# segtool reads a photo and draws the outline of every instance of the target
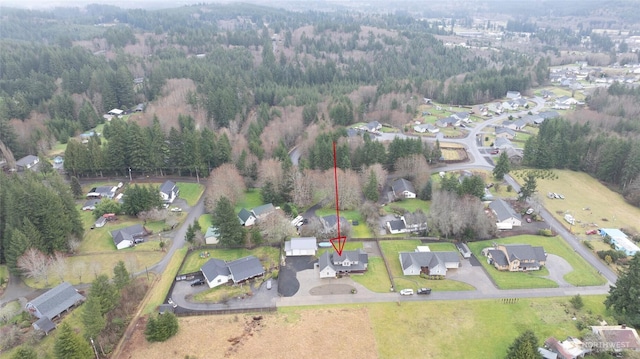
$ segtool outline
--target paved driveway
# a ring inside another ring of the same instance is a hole
[[[549,271],[549,275],[547,278],[557,282],[560,287],[572,287],[573,285],[565,281],[563,277],[567,274],[574,270],[573,269],[572,266],[563,258],[553,254],[548,254],[545,266],[546,266]]]

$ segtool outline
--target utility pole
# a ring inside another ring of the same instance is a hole
[[[99,356],[96,348],[94,342],[93,338],[90,338],[90,341],[93,349],[96,356],[96,359],[99,359]]]
[[[129,174],[130,182],[132,182],[132,180],[131,167],[129,167]]]

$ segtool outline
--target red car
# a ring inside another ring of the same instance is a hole
[[[496,155],[494,154],[499,154],[499,149],[495,149],[491,151],[490,154]]]
[[[586,234],[589,235],[594,235],[598,233],[598,230],[597,229],[594,229],[586,231]]]

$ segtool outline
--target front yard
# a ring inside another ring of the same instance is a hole
[[[277,248],[269,247],[258,247],[258,248],[251,250],[243,248],[233,249],[205,249],[195,250],[188,254],[179,271],[179,274],[184,274],[199,271],[203,264],[207,262],[211,258],[222,259],[220,260],[230,261],[250,255],[252,255],[258,258],[266,269],[277,266],[279,262],[279,251]]]
[[[605,283],[604,278],[599,275],[596,270],[587,263],[583,258],[576,254],[566,242],[561,237],[547,237],[527,235],[518,236],[492,240],[468,243],[469,247],[480,261],[500,289],[545,288],[558,287],[557,283],[541,276],[549,275],[547,270],[529,272],[513,272],[499,271],[487,263],[486,258],[481,255],[482,248],[491,247],[493,243],[504,244],[529,244],[533,246],[542,246],[547,253],[554,254],[565,259],[574,269],[563,277],[569,283],[576,286],[587,286],[600,285]]]
[[[176,184],[180,191],[179,197],[185,200],[190,207],[193,207],[198,201],[202,195],[204,191],[204,186],[198,183],[193,183],[177,182]]]

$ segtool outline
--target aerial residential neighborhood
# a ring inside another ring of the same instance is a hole
[[[640,354],[640,303],[634,295],[640,287],[640,125],[640,56],[640,2],[551,2],[491,0],[412,2],[289,1],[278,3],[170,3],[163,0],[122,3],[4,1],[0,47],[0,358],[323,358],[349,355],[358,358],[557,358],[634,359]]]

